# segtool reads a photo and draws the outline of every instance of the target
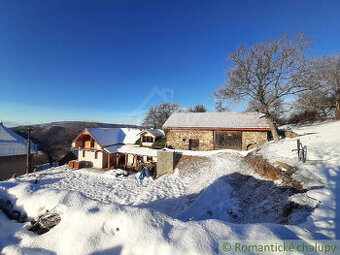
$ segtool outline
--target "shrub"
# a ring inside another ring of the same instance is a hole
[[[287,121],[287,123],[294,124],[306,122],[315,121],[319,119],[320,119],[316,111],[304,111],[304,112],[293,114]]]
[[[166,139],[164,138],[162,138],[157,140],[153,143],[152,148],[158,149],[161,149],[165,147],[166,143]]]
[[[292,131],[285,131],[284,133],[284,137],[289,138],[295,138],[299,136],[298,134]]]
[[[135,145],[141,145],[141,138],[139,138],[135,143]]]

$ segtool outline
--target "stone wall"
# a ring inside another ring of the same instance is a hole
[[[242,150],[247,150],[252,149],[265,143],[268,141],[268,132],[264,131],[245,131],[243,132],[242,133]]]
[[[26,155],[21,155],[17,156],[4,156],[0,157],[0,180],[2,180],[10,178],[14,175],[12,174],[20,175],[25,174],[26,170]]]
[[[166,138],[166,143],[167,147],[170,147],[176,149],[185,150],[189,150],[189,140],[192,139],[198,139],[199,141],[199,148],[197,148],[201,151],[206,151],[215,149],[214,148],[214,136],[213,131],[195,130],[171,130],[167,133]]]
[[[214,131],[206,130],[170,130],[166,136],[166,146],[172,148],[182,150],[189,150],[189,139],[195,139],[199,140],[199,150],[202,151],[214,150]],[[254,148],[267,142],[268,140],[268,131],[242,131],[242,150],[248,150]]]
[[[170,174],[174,172],[175,161],[176,157],[176,153],[171,151],[161,151],[161,150],[157,152],[157,169],[156,176],[157,178],[162,175],[166,174]]]

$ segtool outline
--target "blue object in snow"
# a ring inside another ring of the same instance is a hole
[[[146,167],[144,167],[141,171],[140,175],[139,176],[140,181],[141,180],[145,177],[150,177],[150,172],[148,168]]]

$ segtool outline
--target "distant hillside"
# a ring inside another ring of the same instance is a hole
[[[68,152],[71,146],[72,142],[83,129],[88,128],[98,128],[96,127],[111,128],[128,127],[139,128],[135,125],[113,124],[94,122],[70,121],[63,121],[61,122],[55,122],[39,124],[33,125],[33,130],[31,135],[33,142],[37,144],[39,150],[45,150],[53,151],[53,156],[54,160],[57,160]],[[25,129],[26,126],[19,126],[11,128],[11,129],[22,136],[27,137]]]

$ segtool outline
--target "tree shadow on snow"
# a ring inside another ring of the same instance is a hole
[[[325,152],[321,147],[318,149],[313,147],[313,151],[319,160],[311,160],[307,159],[307,164],[313,165],[321,170],[325,175],[327,183],[326,182],[326,187],[321,187],[328,189],[333,193],[334,197],[334,202],[325,200],[322,209],[324,210],[318,218],[316,223],[314,219],[312,222],[313,226],[313,231],[315,231],[318,239],[328,239],[330,238],[319,233],[320,231],[328,233],[334,232],[335,236],[335,239],[340,239],[340,164],[339,155],[334,156],[334,154],[332,155],[325,154]],[[329,194],[320,189],[320,193],[326,198]],[[334,157],[330,160],[322,160],[325,158]],[[331,199],[333,198],[329,197]]]
[[[107,250],[98,251],[91,254],[93,255],[120,255],[122,251],[122,246],[115,246],[117,247],[106,249]]]
[[[26,254],[43,255],[54,255],[58,254],[52,251],[41,248],[24,248],[19,250],[23,253],[21,254]]]

